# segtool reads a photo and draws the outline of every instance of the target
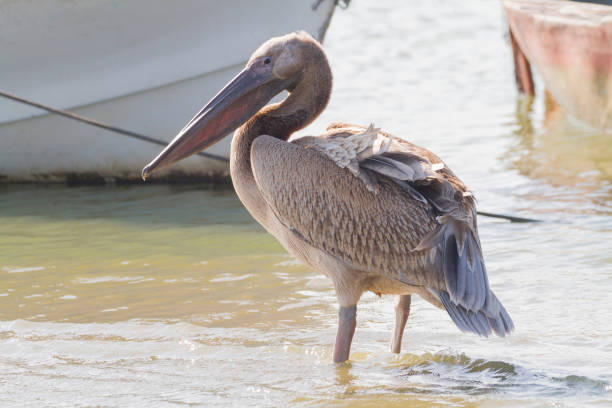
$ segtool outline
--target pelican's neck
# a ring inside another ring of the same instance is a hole
[[[304,71],[299,81],[284,101],[265,107],[236,131],[232,140],[230,159],[230,171],[235,190],[244,205],[258,222],[267,228],[267,218],[266,204],[257,187],[252,171],[250,154],[253,141],[261,135],[269,135],[286,141],[296,131],[303,128],[313,121],[325,108],[330,97],[332,81],[331,72],[326,59],[323,53],[324,62],[315,65],[310,71]]]
[[[236,131],[232,141],[230,166],[231,165],[232,179],[239,175],[251,174],[250,153],[252,143],[259,135],[269,135],[285,141],[296,131],[305,127],[309,124],[325,109],[331,93],[332,81],[331,70],[323,53],[322,55],[323,60],[318,63],[313,63],[309,69],[303,71],[299,80],[286,99],[279,103],[266,106]],[[241,174],[235,173],[239,170]]]

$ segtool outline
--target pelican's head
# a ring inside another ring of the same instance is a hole
[[[307,33],[301,31],[268,40],[253,53],[243,70],[233,79],[199,111],[156,158],[143,169],[141,178],[145,179],[154,171],[160,169],[207,148],[235,130],[253,116],[275,96],[285,90],[293,91],[300,81],[302,75],[308,68],[308,63],[314,53],[325,56],[321,46]]]

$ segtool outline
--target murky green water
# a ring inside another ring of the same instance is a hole
[[[314,134],[333,119],[375,124],[434,150],[476,191],[481,209],[543,218],[542,224],[512,224],[481,218],[480,230],[492,286],[512,315],[517,328],[512,337],[483,339],[459,332],[445,313],[415,299],[400,357],[387,352],[394,320],[392,298],[365,295],[360,305],[350,364],[335,366],[330,363],[336,324],[336,300],[329,280],[299,264],[250,218],[230,189],[210,186],[52,187],[0,186],[0,406],[339,406],[478,407],[611,406],[612,393],[612,136],[582,129],[562,118],[544,128],[542,101],[517,103],[501,8],[498,2],[484,0],[465,2],[440,0],[425,2],[353,2],[348,11],[337,13],[325,40],[337,82],[330,107],[311,129]]]

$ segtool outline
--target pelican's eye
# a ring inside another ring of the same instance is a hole
[[[263,62],[267,65],[271,63],[271,58],[267,57],[266,57]]]

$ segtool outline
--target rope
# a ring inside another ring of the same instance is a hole
[[[500,214],[485,212],[481,211],[477,211],[477,214],[482,216],[494,218],[504,219],[514,223],[535,223],[542,222],[541,220],[512,216]]]
[[[168,142],[164,141],[148,136],[102,123],[98,121],[81,116],[69,111],[54,108],[23,98],[1,91],[0,96],[53,113],[116,133],[124,135],[155,144],[166,146]],[[478,215],[494,218],[504,219],[514,223],[519,223],[542,222],[539,220],[519,217],[493,213],[478,211]],[[204,152],[200,152],[196,154],[206,158],[227,162],[230,160],[226,157]]]
[[[113,126],[85,117],[81,116],[69,111],[54,108],[20,97],[1,91],[0,92],[0,96],[50,112],[56,114],[97,127],[113,132],[158,145],[165,146],[169,143],[168,142],[128,130],[123,129]],[[229,162],[229,158],[205,152],[200,152],[196,155],[207,158],[225,162]]]
[[[347,9],[349,6],[351,0],[335,0],[335,5],[336,5],[342,9]],[[317,9],[325,0],[316,0],[312,5],[311,7],[313,11]]]

